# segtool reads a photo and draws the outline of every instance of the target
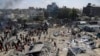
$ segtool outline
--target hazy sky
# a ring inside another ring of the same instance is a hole
[[[98,5],[96,6],[100,6],[100,0],[23,0],[23,1],[15,5],[14,4],[14,8],[27,8],[31,6],[35,7],[39,7],[46,8],[48,4],[51,4],[52,2],[56,2],[56,3],[59,7],[66,6],[71,8],[75,7],[76,8],[84,8],[82,7],[87,5],[87,3],[92,3]]]

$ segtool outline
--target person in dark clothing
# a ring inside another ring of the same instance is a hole
[[[18,45],[16,43],[15,45],[15,49],[17,50],[18,49]]]
[[[3,49],[3,45],[1,40],[0,42],[0,49],[2,52]]]
[[[5,50],[7,53],[8,49],[7,45],[5,45],[5,46]]]
[[[44,31],[47,35],[48,33],[48,27],[47,23],[44,23]]]
[[[16,33],[16,39],[18,39],[18,35]]]
[[[8,33],[8,31],[4,31],[4,37],[7,37]]]
[[[21,42],[22,41],[18,40],[17,44],[18,46]]]
[[[1,35],[1,43],[2,41],[3,43],[4,39]]]
[[[56,42],[54,42],[54,47],[57,47]]]
[[[25,42],[28,42],[27,38],[25,38]]]
[[[12,48],[16,45],[14,44],[16,43],[12,42]]]

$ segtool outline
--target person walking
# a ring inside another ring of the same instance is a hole
[[[5,46],[5,55],[7,53],[8,49],[7,44]]]
[[[54,42],[54,47],[57,47],[56,42]]]
[[[0,48],[1,52],[3,49],[3,45],[1,39],[0,41]]]

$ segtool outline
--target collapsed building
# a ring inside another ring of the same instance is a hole
[[[99,52],[98,54],[99,50],[98,52],[95,50],[99,49],[98,50],[100,49],[96,47],[96,43],[94,41],[90,36],[85,35],[80,38],[75,39],[71,40],[70,44],[71,42],[71,45],[68,49],[68,51],[67,56],[100,56]]]

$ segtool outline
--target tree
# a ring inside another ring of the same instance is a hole
[[[32,19],[35,21],[41,21],[45,20],[44,16],[37,16]]]
[[[47,10],[44,10],[44,17],[47,18],[49,17],[49,12],[48,14]]]
[[[61,19],[68,18],[69,18],[69,14],[71,10],[72,9],[67,8],[64,6],[63,8],[59,8],[59,12],[57,18]]]
[[[72,21],[76,21],[78,16],[78,9],[73,8],[71,11],[70,16],[70,20]]]

